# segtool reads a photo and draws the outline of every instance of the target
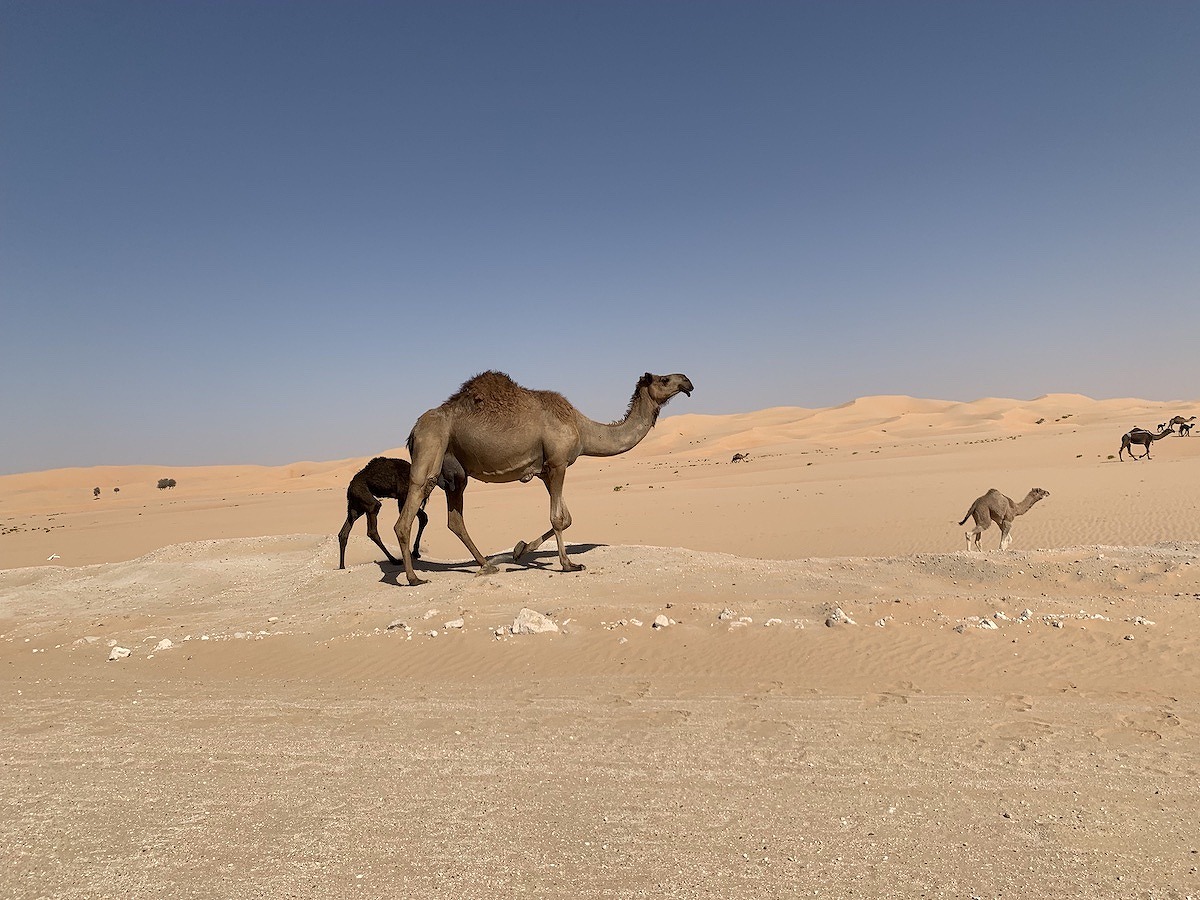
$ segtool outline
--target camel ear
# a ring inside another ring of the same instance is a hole
[[[650,385],[653,381],[654,377],[650,372],[645,372],[639,381],[639,387],[646,387]]]

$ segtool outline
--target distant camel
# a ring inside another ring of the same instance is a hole
[[[467,532],[463,518],[463,498],[468,476],[485,482],[500,483],[541,479],[549,492],[551,529],[528,543],[519,541],[512,552],[515,562],[554,535],[563,572],[578,571],[584,567],[569,560],[562,534],[573,522],[562,497],[566,470],[580,456],[614,456],[632,449],[651,431],[664,404],[680,392],[690,395],[693,385],[685,375],[644,375],[638,380],[623,421],[606,425],[589,420],[558,392],[526,389],[501,372],[489,371],[471,378],[443,404],[422,414],[407,440],[412,463],[409,492],[395,526],[410,586],[425,583],[414,572],[407,543],[413,516],[441,474],[446,483],[449,529],[457,535],[481,567],[481,573],[494,573],[497,568],[480,553]],[[462,479],[445,479],[447,466],[462,472]]]
[[[367,534],[383,551],[391,563],[399,565],[402,561],[393,557],[381,540],[377,528],[377,518],[382,505],[378,498],[393,498],[402,506],[408,494],[410,477],[410,463],[402,459],[375,457],[352,478],[347,490],[347,518],[338,536],[340,548],[339,569],[345,569],[344,559],[349,536],[355,521],[363,515],[367,516]],[[420,558],[419,543],[428,520],[423,501],[417,513],[418,528],[413,550],[413,558]]]
[[[739,452],[734,455],[731,460],[731,463],[737,463],[741,462],[746,461],[750,458],[748,453],[741,453]]]
[[[973,531],[966,533],[968,550],[981,551],[981,534],[995,521],[1000,527],[1001,536],[999,550],[1006,550],[1011,543],[1010,533],[1015,517],[1024,514],[1038,501],[1049,496],[1049,492],[1040,488],[1033,488],[1019,504],[1015,504],[1011,499],[993,488],[974,501],[959,525],[965,524],[968,518],[974,517],[975,525]]]
[[[1132,459],[1150,458],[1150,448],[1152,443],[1174,433],[1173,429],[1168,426],[1157,434],[1152,433],[1144,429],[1136,427],[1122,436],[1119,454],[1119,461],[1123,461],[1123,453],[1129,451]],[[1133,454],[1133,445],[1145,446],[1146,451],[1141,457]]]
[[[1197,418],[1194,415],[1186,419],[1180,415],[1176,415],[1166,424],[1173,425],[1181,425],[1193,422]],[[1162,426],[1160,426],[1161,431]]]
[[[1179,425],[1179,432],[1180,436],[1190,436],[1190,432],[1193,426],[1189,423],[1184,422]]]

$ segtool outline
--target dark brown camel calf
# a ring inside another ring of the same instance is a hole
[[[383,551],[391,563],[399,565],[403,562],[393,557],[380,538],[377,527],[377,518],[382,505],[378,498],[389,498],[398,500],[398,506],[402,508],[408,494],[411,466],[407,460],[376,456],[352,478],[347,490],[347,518],[338,536],[340,545],[339,568],[345,569],[345,552],[351,530],[356,520],[363,515],[367,515],[367,534]],[[423,501],[417,513],[418,527],[412,551],[413,558],[420,558],[419,545],[422,533],[428,521]]]

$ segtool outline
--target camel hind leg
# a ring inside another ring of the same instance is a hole
[[[465,478],[448,487],[446,492],[447,506],[447,523],[449,530],[459,538],[481,567],[479,574],[493,574],[500,570],[485,558],[474,543],[466,529],[463,515],[466,480]]]
[[[367,533],[369,538],[383,551],[390,563],[395,564],[400,564],[401,560],[395,558],[383,543],[378,532],[378,514],[382,507],[382,504],[376,500],[366,513],[367,519]]]
[[[991,524],[990,518],[981,517],[975,514],[975,526],[972,530],[965,533],[968,545],[967,549],[982,552],[981,540],[983,531],[987,530]]]

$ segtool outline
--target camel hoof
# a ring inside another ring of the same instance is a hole
[[[563,573],[583,571],[586,568],[584,564],[571,563],[563,567]]]
[[[408,578],[408,582],[409,586],[417,586],[427,584],[428,580],[424,579],[414,576]]]
[[[526,551],[529,545],[524,541],[518,541],[518,543],[514,546],[513,557],[514,562],[519,561]]]
[[[497,566],[489,562],[481,567],[475,576],[489,575],[498,573],[500,571]]]

